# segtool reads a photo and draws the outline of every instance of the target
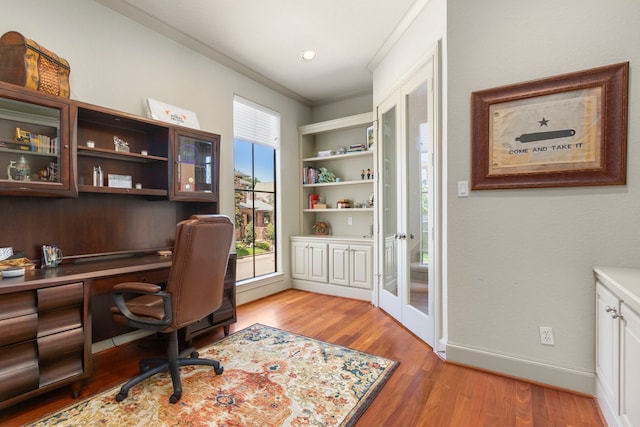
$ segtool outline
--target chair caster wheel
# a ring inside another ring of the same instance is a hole
[[[221,375],[223,373],[224,369],[221,365],[220,367],[216,368],[214,368],[214,371],[216,375]]]
[[[173,393],[170,397],[169,401],[172,405],[173,404],[177,403],[180,399],[181,396],[177,396],[174,394]]]
[[[147,364],[141,364],[143,363],[139,364],[139,369],[140,373],[144,373],[150,370],[151,368],[151,366]]]
[[[194,351],[190,353],[190,357],[193,358],[197,358],[199,357],[199,353],[196,351]]]
[[[116,401],[119,402],[123,401],[127,396],[127,393],[119,392],[116,396]]]

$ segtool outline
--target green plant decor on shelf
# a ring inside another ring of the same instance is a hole
[[[319,178],[318,179],[320,183],[324,183],[335,182],[336,178],[334,173],[330,172],[327,168],[321,167],[320,170]]]

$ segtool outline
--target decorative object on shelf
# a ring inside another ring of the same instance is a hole
[[[59,180],[58,172],[58,165],[54,162],[50,162],[46,169],[39,170],[39,177],[41,181],[50,181],[54,182]]]
[[[94,166],[93,169],[93,186],[96,187],[103,187],[104,180],[103,176],[103,172],[101,168],[101,166]]]
[[[42,261],[41,268],[54,268],[58,266],[62,262],[63,258],[62,250],[54,245],[42,245]]]
[[[365,171],[363,168],[360,172],[361,179],[364,180],[365,175]]]
[[[317,157],[328,157],[333,155],[335,153],[331,150],[322,150],[324,151],[319,151],[317,155],[319,156]]]
[[[20,181],[30,181],[31,179],[30,166],[29,162],[24,155],[21,155],[16,165],[15,161],[11,161],[7,170],[8,174],[8,179],[12,181],[10,170],[11,168],[15,169],[15,175],[13,180]]]
[[[370,168],[368,169],[367,170],[367,179],[372,179],[372,173]]]
[[[368,199],[367,204],[370,208],[374,206],[374,193],[371,193],[371,194]]]
[[[116,136],[114,136],[114,147],[115,151],[124,152],[130,152],[130,148],[128,143],[122,139]]]
[[[313,225],[314,233],[314,234],[319,235],[327,235],[328,233],[328,227],[327,223],[323,222],[317,222]]]
[[[187,127],[200,130],[199,123],[195,112],[187,110],[167,104],[163,102],[148,98],[147,101],[147,116],[152,119]]]
[[[70,68],[69,62],[19,33],[14,31],[8,31],[0,39],[0,80],[13,84],[25,87],[45,93],[70,98],[69,78]]]
[[[314,209],[316,204],[319,202],[319,195],[314,193],[313,193],[309,195],[309,201],[308,205],[309,209]]]
[[[319,183],[324,183],[335,182],[336,178],[334,173],[330,172],[327,168],[321,167],[320,169],[320,173],[318,179]]]
[[[108,186],[114,188],[121,188],[132,189],[132,177],[127,175],[108,174]]]
[[[374,128],[375,127],[371,126],[366,129],[367,138],[367,146],[369,150],[373,149],[374,143]]]
[[[351,208],[351,203],[349,199],[342,199],[337,202],[337,208],[340,209],[347,208]]]
[[[337,153],[338,154],[343,155],[347,153],[347,150],[345,146],[339,146],[336,151]]]
[[[95,148],[95,142],[90,140],[86,142],[86,146],[89,148]]]
[[[146,156],[148,155],[148,151],[146,150],[141,150],[141,155]]]
[[[356,152],[365,151],[366,149],[366,145],[364,144],[351,144],[347,150],[348,153],[352,152]]]

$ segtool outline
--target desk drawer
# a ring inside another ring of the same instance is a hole
[[[39,385],[39,369],[36,349],[34,341],[9,347],[0,351],[0,400],[5,400],[29,391],[37,389]]]
[[[38,289],[37,291],[38,305],[38,310],[42,311],[78,305],[82,305],[83,299],[83,282]]]
[[[37,312],[35,293],[32,291],[24,291],[1,295],[0,300],[0,320],[31,314]]]
[[[157,284],[163,284],[168,281],[169,273],[169,268],[165,268],[161,269],[151,270],[141,272],[131,273],[99,278],[94,279],[93,286],[93,294],[96,295],[111,293],[114,285],[126,282],[141,282]]]
[[[3,331],[0,335],[0,346],[4,346],[33,339],[37,336],[38,326],[38,315],[34,313],[32,314],[0,320],[0,331]]]

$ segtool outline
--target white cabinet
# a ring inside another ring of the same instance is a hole
[[[631,426],[640,426],[640,315],[622,301],[620,312],[620,325],[621,329],[620,340],[620,414],[622,421],[622,425]]]
[[[371,245],[353,244],[329,244],[329,282],[335,284],[339,285],[356,287],[366,289],[372,289],[373,255],[373,249]]]
[[[327,244],[322,242],[298,241],[292,241],[291,247],[292,249],[292,278],[313,281],[322,283],[326,283],[328,274],[327,265]]]
[[[307,291],[370,301],[372,300],[373,278],[373,242],[371,238],[352,238],[328,236],[292,236],[291,241],[291,274],[293,288]]]
[[[596,395],[602,411],[610,426],[640,426],[640,276],[640,270],[617,268],[596,268],[596,389]]]

